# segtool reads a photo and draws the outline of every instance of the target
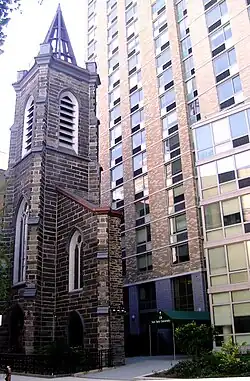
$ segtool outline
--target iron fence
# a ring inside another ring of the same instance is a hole
[[[10,366],[13,373],[18,373],[44,375],[65,375],[97,369],[100,370],[104,367],[112,367],[112,354],[110,350],[101,350],[99,351],[86,351],[78,353],[59,355],[54,355],[52,356],[48,355],[32,354],[28,355],[24,354],[6,353],[0,353],[0,369],[4,369],[8,366]]]

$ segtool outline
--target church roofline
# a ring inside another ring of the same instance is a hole
[[[56,188],[58,192],[72,200],[81,205],[91,212],[98,215],[108,214],[108,215],[116,217],[122,217],[122,212],[120,211],[114,210],[111,208],[107,206],[97,206],[87,201],[79,196],[74,194],[67,190],[59,187]]]
[[[86,68],[82,68],[78,66],[73,65],[70,63],[63,61],[52,56],[52,54],[48,54],[44,55],[40,55],[35,58],[35,63],[28,72],[24,72],[24,76],[18,81],[13,84],[13,86],[16,91],[20,90],[27,85],[27,84],[39,71],[39,65],[46,65],[50,68],[71,76],[76,79],[81,80],[87,83],[92,83],[99,87],[101,82],[98,74],[90,71]]]

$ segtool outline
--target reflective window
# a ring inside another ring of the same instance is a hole
[[[110,131],[111,146],[112,146],[120,141],[121,141],[122,137],[122,131],[121,124],[120,124],[116,126],[112,129]]]
[[[198,95],[196,81],[195,77],[192,78],[188,81],[186,82],[187,96],[187,100],[189,101],[191,100]]]
[[[186,276],[182,276],[174,278],[173,277],[174,298],[174,302],[175,304],[174,309],[178,311],[178,310],[183,311],[194,311],[193,293],[192,280],[191,275],[184,275]]]
[[[214,70],[216,76],[224,72],[236,63],[236,57],[235,50],[234,48],[220,55],[213,60],[213,64]]]
[[[149,271],[153,269],[152,262],[152,253],[145,253],[147,254],[139,255],[137,257],[137,265],[138,271]]]
[[[166,85],[171,84],[169,85],[173,86],[173,77],[172,68],[167,69],[169,70],[164,71],[160,77],[159,78],[159,85],[160,87],[164,87]]]
[[[121,186],[112,191],[112,208],[116,208],[115,209],[120,207],[123,206],[124,202],[124,190],[123,186]]]
[[[165,140],[164,143],[165,161],[167,161],[179,155],[180,155],[180,148],[179,135],[178,133],[174,135]]]
[[[194,64],[193,57],[194,56],[191,56],[188,58],[183,62],[184,66],[184,73],[185,79],[187,79],[191,76],[195,74]]]
[[[155,38],[155,44],[156,48],[161,48],[161,50],[166,49],[164,48],[168,47],[169,43],[169,36],[168,31],[163,32],[156,40]],[[166,47],[165,45],[166,43]]]
[[[165,0],[156,0],[155,4],[153,5],[152,6],[152,12],[153,14],[157,12],[159,12],[159,10],[161,10],[165,5]]]
[[[189,35],[189,30],[188,17],[185,18],[181,21],[179,22],[180,38],[180,39],[184,38],[188,33]]]
[[[162,66],[167,63],[169,63],[170,66],[171,64],[171,55],[170,48],[169,48],[165,50],[156,58],[157,68],[158,66],[158,68]]]
[[[187,13],[187,7],[186,0],[182,0],[177,4],[176,8],[177,8],[178,21],[184,17]]]
[[[138,196],[139,194],[140,198],[148,195],[148,179],[147,175],[145,175],[140,177],[139,177],[134,180],[135,195],[135,199],[137,194]]]
[[[117,7],[116,7],[109,13],[108,18],[108,23],[113,23],[117,18]]]
[[[141,153],[133,157],[133,166],[134,176],[136,176],[147,171],[147,156],[146,152],[142,153]]]
[[[108,38],[110,41],[110,39],[115,37],[118,33],[118,24],[117,22],[111,26],[108,30]]]
[[[230,98],[231,98],[237,93],[242,91],[241,83],[239,75],[237,76],[229,79],[218,85],[217,88],[218,96],[221,107],[225,108],[224,107],[224,102]],[[231,104],[228,105],[231,106]]]
[[[110,112],[110,121],[114,121],[113,120],[115,121],[118,117],[119,118],[121,114],[121,109],[119,104],[118,106],[114,107]]]
[[[187,37],[183,40],[181,42],[182,53],[182,57],[185,58],[192,53],[192,45],[190,36]]]
[[[112,188],[117,186],[121,184],[123,181],[123,165],[121,164],[112,169],[111,172],[112,184]]]
[[[128,61],[128,66],[129,72],[135,68],[137,68],[135,67],[139,64],[140,60],[140,55],[139,53],[137,54],[132,56]]]
[[[248,128],[246,119],[245,114],[244,112],[240,112],[229,116],[229,120],[231,133],[232,138],[236,138],[240,136],[248,134]]]
[[[228,25],[224,27],[210,35],[210,40],[212,51],[213,51],[223,44],[227,40],[231,38],[232,36],[232,32],[230,26],[231,25]],[[222,49],[225,50],[225,49],[226,48]]]
[[[137,4],[134,4],[133,6],[126,11],[125,16],[126,23],[127,23],[133,20],[133,15],[134,17],[137,12]]]
[[[142,88],[141,90],[135,91],[130,97],[130,107],[131,109],[138,104],[143,100],[143,93]]]
[[[142,122],[144,121],[144,111],[143,109],[138,111],[137,111],[131,115],[131,127],[133,128],[138,125]]]
[[[165,116],[162,120],[163,130],[164,133],[165,131],[165,136],[166,136],[170,135],[178,130],[178,126],[177,113],[178,112],[174,111]]]
[[[227,15],[228,11],[226,1],[224,1],[218,4],[209,11],[208,10],[205,14],[206,18],[207,26],[209,29],[209,31],[211,31],[222,24],[218,22],[223,16]]]
[[[206,229],[214,229],[220,227],[221,227],[222,221],[221,223],[221,218],[220,207],[219,203],[213,203],[208,205],[207,204],[204,208],[205,222]]]
[[[121,144],[117,144],[113,149],[112,147],[111,154],[111,166],[118,164],[120,161],[121,163],[122,157],[122,144],[120,143]]]
[[[175,103],[175,93],[174,89],[172,90],[171,90],[167,92],[161,97],[160,96],[160,100],[161,108],[167,107],[172,104]]]
[[[189,252],[188,243],[186,243],[172,247],[172,256],[173,264],[181,263],[184,262],[189,261]]]
[[[136,203],[135,204],[136,218],[140,218],[144,216],[149,214],[150,212],[149,205],[149,201],[147,198],[146,200],[142,200]]]
[[[137,149],[139,146],[141,150],[145,148],[146,139],[145,130],[142,130],[136,133],[132,136],[132,146],[133,150]]]

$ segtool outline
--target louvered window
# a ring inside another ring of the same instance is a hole
[[[60,117],[59,140],[59,145],[66,148],[73,149],[77,152],[78,150],[77,137],[78,131],[78,105],[77,101],[73,95],[69,93],[62,95],[60,102]]]
[[[31,150],[32,144],[33,129],[34,123],[34,99],[30,98],[27,103],[25,111],[24,126],[23,144],[22,155],[23,156],[29,152]]]

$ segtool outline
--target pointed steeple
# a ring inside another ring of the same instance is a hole
[[[57,58],[73,64],[77,66],[76,60],[70,40],[66,27],[61,8],[59,3],[56,14],[53,20],[49,30],[44,41],[44,44],[50,43],[52,47],[54,56]]]

